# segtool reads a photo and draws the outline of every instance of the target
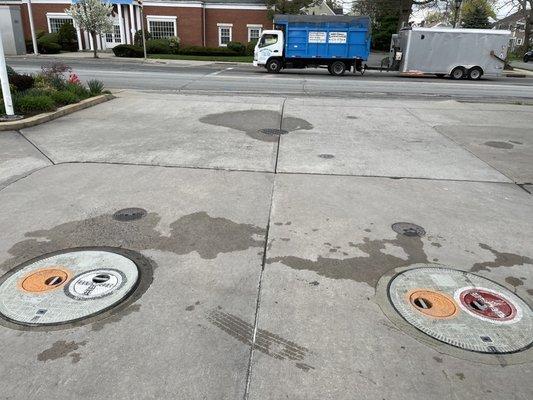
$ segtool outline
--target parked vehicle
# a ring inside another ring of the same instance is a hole
[[[524,54],[523,61],[526,63],[533,59],[533,50],[530,50]]]
[[[367,60],[370,50],[370,19],[366,17],[343,16],[299,15],[276,15],[274,19],[275,30],[264,30],[255,48],[253,65],[264,67],[271,73],[277,73],[286,68],[326,67],[331,75],[343,75],[348,70],[364,72],[364,66],[363,62]]]
[[[453,79],[460,79],[467,78],[473,80],[478,80],[484,75],[498,76],[503,73],[511,32],[506,30],[459,29],[445,28],[406,28],[399,31],[397,38],[393,37],[391,55],[397,69],[404,74],[433,74],[440,77],[449,76]]]

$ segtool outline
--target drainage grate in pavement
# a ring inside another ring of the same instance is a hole
[[[403,235],[411,237],[423,237],[426,233],[425,229],[418,225],[412,223],[404,222],[398,222],[393,224],[392,224],[391,228],[396,232]]]
[[[268,135],[279,135],[286,134],[289,132],[287,131],[282,129],[270,128],[263,128],[265,129],[260,129],[259,132],[260,133]]]
[[[131,221],[140,219],[146,216],[147,212],[145,209],[139,208],[127,208],[119,210],[113,214],[113,218],[118,221]]]
[[[533,313],[529,306],[516,295],[502,286],[480,276],[466,272],[442,267],[422,267],[404,271],[397,275],[390,281],[388,291],[389,298],[394,308],[407,322],[426,334],[437,340],[462,349],[483,353],[513,353],[527,348],[533,343]]]
[[[142,269],[147,269],[147,263],[133,261],[127,254],[133,254],[135,258],[143,259],[142,255],[126,250],[111,251],[107,250],[93,249],[72,249],[43,256],[17,267],[0,278],[0,317],[12,323],[28,326],[40,326],[59,325],[85,319],[109,310],[117,306],[129,297],[139,285],[140,274],[138,265],[143,264]]]

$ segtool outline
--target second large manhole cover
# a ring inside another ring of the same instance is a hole
[[[422,267],[403,271],[389,282],[388,293],[391,302],[395,309],[407,322],[426,334],[437,340],[462,349],[483,353],[513,353],[527,348],[533,343],[533,317],[531,309],[522,299],[498,284],[477,275],[449,268],[431,267],[426,268]]]
[[[140,271],[138,265],[128,256],[126,250],[117,252],[97,249],[71,249],[63,252],[47,255],[26,263],[0,278],[0,316],[12,323],[30,326],[40,326],[59,325],[85,319],[111,309],[126,300],[139,285]]]

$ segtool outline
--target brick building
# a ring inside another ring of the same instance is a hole
[[[264,0],[148,0],[143,2],[144,10],[144,25],[154,38],[163,38],[173,36],[180,37],[182,45],[193,45],[213,47],[224,46],[230,41],[247,42],[258,38],[262,30],[272,28],[272,20],[268,18]],[[113,31],[98,38],[96,45],[98,49],[109,49],[119,44],[132,44],[134,33],[141,28],[141,9],[136,0],[109,0],[114,6],[114,22]],[[47,32],[57,32],[62,24],[72,20],[64,11],[72,5],[72,0],[31,0],[35,29]],[[24,30],[26,39],[31,39],[27,0],[0,0],[0,4],[20,5]],[[77,29],[79,50],[92,50],[93,42],[87,32]]]

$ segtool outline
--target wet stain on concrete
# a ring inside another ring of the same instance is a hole
[[[309,282],[309,285],[316,286],[320,285],[319,284],[319,282],[317,281],[316,281]]]
[[[486,244],[479,243],[480,248],[490,251],[496,258],[492,261],[482,262],[474,264],[471,270],[472,272],[485,271],[489,271],[489,268],[510,267],[518,265],[531,264],[533,265],[533,259],[528,257],[512,253],[500,252],[494,249],[490,246]]]
[[[514,287],[522,286],[524,283],[522,279],[510,276],[509,276],[505,278],[505,282],[506,282]]]
[[[441,357],[435,356],[432,358],[438,363],[442,363],[443,361],[443,359]]]
[[[350,116],[352,115],[348,116],[345,118],[353,120],[358,119],[358,117],[356,116]]]
[[[193,305],[190,305],[185,308],[186,311],[192,311],[196,308],[194,307],[200,305],[200,301],[196,301]]]
[[[527,289],[526,291],[529,295],[533,296],[533,289]]]
[[[398,234],[395,239],[370,240],[369,238],[364,238],[362,243],[356,243],[350,242],[349,245],[367,254],[369,256],[359,256],[343,259],[336,259],[319,256],[316,261],[299,257],[291,256],[274,257],[266,260],[270,263],[280,262],[294,269],[313,271],[322,276],[334,279],[346,279],[364,283],[374,287],[381,276],[392,268],[418,263],[430,263],[423,249],[423,243],[420,237],[410,237]],[[383,252],[387,245],[397,246],[405,252],[407,259],[402,258]]]
[[[72,356],[72,363],[77,363],[82,357],[77,353],[72,353],[81,347],[86,345],[88,341],[76,342],[74,341],[68,342],[64,340],[60,340],[55,342],[52,347],[43,351],[37,355],[37,360],[43,362],[55,360],[66,357],[70,355]]]
[[[319,154],[318,157],[325,159],[331,159],[335,158],[335,156],[331,154]]]
[[[509,140],[509,142],[515,144],[519,145],[523,145],[523,142],[516,141],[512,140]]]
[[[113,219],[111,214],[107,214],[82,220],[73,221],[61,224],[49,229],[35,231],[26,233],[27,239],[13,245],[8,251],[13,257],[9,259],[0,265],[0,270],[7,270],[27,260],[47,253],[74,247],[87,246],[107,246],[122,247],[138,251],[153,249],[171,252],[179,255],[183,255],[195,252],[203,259],[215,259],[218,254],[246,250],[253,247],[263,247],[264,241],[265,229],[253,225],[237,223],[225,218],[213,217],[204,212],[198,212],[183,216],[170,224],[170,232],[168,236],[161,234],[156,228],[162,219],[158,214],[151,212],[142,219],[130,222],[126,224]]]
[[[233,129],[244,132],[249,136],[255,139],[266,142],[277,142],[279,135],[266,135],[259,132],[259,129],[268,128],[279,128],[280,124],[280,112],[269,110],[263,110],[251,109],[253,110],[234,111],[221,113],[211,114],[201,117],[199,121],[206,124]],[[311,124],[303,119],[291,117],[283,117],[282,128],[290,132],[298,130],[309,130],[313,128]]]
[[[258,329],[256,335],[256,340],[254,348],[262,352],[262,353],[275,359],[293,361],[297,367],[307,372],[314,368],[304,362],[308,353],[308,349],[293,342],[265,330]],[[253,346],[253,326],[236,316],[223,311],[219,308],[210,310],[206,315],[207,320],[212,324],[226,333],[248,346]]]
[[[514,145],[508,142],[496,141],[488,141],[484,143],[487,146],[495,148],[504,149],[510,149],[514,148]]]
[[[458,379],[462,381],[463,380],[465,379],[465,375],[462,373],[458,373],[454,374],[456,375]]]
[[[91,331],[99,331],[103,329],[107,324],[115,323],[121,321],[125,317],[136,312],[140,312],[141,304],[132,304],[123,310],[119,313],[114,314],[104,319],[100,320],[96,322],[91,325]]]
[[[438,248],[442,247],[442,245],[440,243],[436,242],[431,242],[431,245]]]

